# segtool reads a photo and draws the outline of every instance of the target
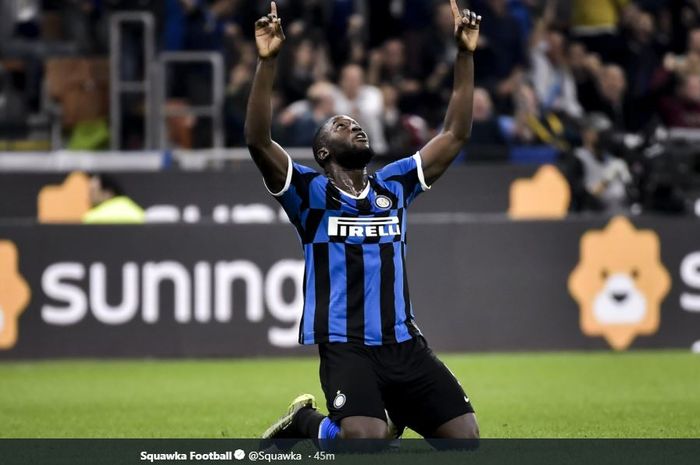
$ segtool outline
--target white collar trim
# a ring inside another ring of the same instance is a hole
[[[333,184],[333,185],[338,191],[347,196],[355,200],[361,200],[365,199],[368,195],[370,191],[370,184],[369,179],[366,186],[359,196],[355,196],[339,188],[337,185]]]

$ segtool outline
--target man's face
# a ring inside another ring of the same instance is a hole
[[[402,69],[405,63],[405,59],[404,46],[402,42],[398,40],[390,40],[384,44],[384,58],[386,65],[390,70],[399,71]]]
[[[684,84],[683,93],[685,98],[689,101],[696,103],[700,103],[700,76],[692,75],[687,77]]]
[[[700,53],[700,29],[694,29],[689,32],[688,39],[688,48],[690,52],[696,53]]]
[[[591,128],[587,128],[582,131],[582,137],[584,145],[592,151],[594,155],[598,156],[600,152],[600,140],[599,133],[595,129]]]
[[[352,99],[356,98],[359,93],[361,88],[364,84],[364,72],[361,67],[354,65],[348,65],[342,71],[339,85],[342,91],[348,98]]]
[[[330,158],[334,160],[343,167],[349,169],[360,169],[366,167],[373,155],[367,135],[355,120],[347,116],[335,116],[326,125],[327,137],[326,135],[327,147],[330,153]]]
[[[295,65],[301,68],[305,68],[309,67],[313,64],[315,56],[314,55],[314,50],[313,43],[309,40],[303,40],[299,45],[296,50],[294,59]]]
[[[649,41],[653,37],[655,28],[654,19],[652,15],[648,13],[640,13],[637,18],[636,25],[635,23],[634,29],[637,37],[640,41],[645,42]]]
[[[482,88],[476,88],[474,92],[473,101],[473,113],[475,121],[487,121],[492,117],[493,111],[493,105],[490,97],[487,91]]]
[[[551,61],[556,65],[560,65],[564,62],[566,57],[565,52],[566,44],[564,36],[558,32],[549,32],[547,37],[548,49],[548,54]]]
[[[524,84],[519,88],[518,95],[520,109],[530,114],[537,114],[539,110],[539,104],[536,93],[532,87],[528,84]]]
[[[335,103],[333,91],[333,87],[327,83],[315,83],[308,91],[308,99],[312,104],[314,112],[318,115],[319,114],[323,115],[323,119],[324,121],[333,115]]]
[[[574,43],[568,48],[569,64],[572,68],[576,69],[580,69],[584,68],[587,56],[587,52],[584,46],[578,43]]]
[[[93,176],[90,178],[89,189],[89,193],[91,205],[94,206],[98,205],[106,200],[106,196],[102,188],[101,182],[99,176]]]
[[[615,65],[611,65],[606,67],[603,73],[603,89],[607,91],[609,95],[618,95],[620,96],[624,94],[626,90],[626,79],[623,69]]]

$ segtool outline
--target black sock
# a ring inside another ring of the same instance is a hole
[[[304,407],[295,414],[292,427],[304,437],[306,438],[317,439],[320,425],[325,416],[317,410],[310,407]]]

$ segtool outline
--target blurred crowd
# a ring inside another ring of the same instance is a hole
[[[601,172],[615,172],[615,180],[627,180],[626,167],[607,168],[605,149],[584,134],[592,128],[639,134],[658,126],[700,129],[700,0],[461,0],[461,4],[483,15],[479,48],[475,57],[476,83],[472,140],[462,157],[469,159],[506,159],[519,150],[527,156],[529,147],[538,147],[536,155],[546,160],[566,154],[576,157],[584,168],[598,164]],[[277,0],[288,41],[279,59],[279,73],[274,102],[274,136],[286,146],[309,146],[317,126],[334,113],[353,115],[365,128],[377,153],[397,156],[413,152],[439,130],[451,90],[455,52],[452,15],[448,0]],[[243,146],[243,125],[246,102],[256,64],[254,20],[270,11],[269,0],[5,0],[0,11],[0,57],[6,65],[0,68],[0,81],[5,96],[0,106],[33,109],[39,107],[43,57],[65,53],[104,55],[108,52],[107,18],[112,11],[150,10],[157,20],[158,50],[218,51],[224,55],[227,70],[225,115],[227,146]],[[209,95],[211,82],[202,68],[195,66],[178,75],[176,87],[168,91],[186,104],[198,104]],[[210,142],[197,136],[197,119],[189,119],[194,136],[182,139],[185,146],[205,146]],[[11,57],[24,59],[22,73],[13,71]],[[139,55],[126,41],[125,52]],[[139,145],[132,137],[126,143]]]

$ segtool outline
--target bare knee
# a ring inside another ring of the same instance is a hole
[[[433,437],[437,438],[454,439],[469,439],[474,440],[480,438],[479,426],[474,413],[469,413],[453,419],[440,426],[434,433]]]
[[[465,429],[465,438],[468,439],[479,439],[480,437],[480,432],[478,424],[475,418],[473,419],[474,420],[469,422]]]
[[[377,418],[367,417],[349,417],[341,420],[341,437],[344,439],[385,439],[388,435],[387,423]]]

